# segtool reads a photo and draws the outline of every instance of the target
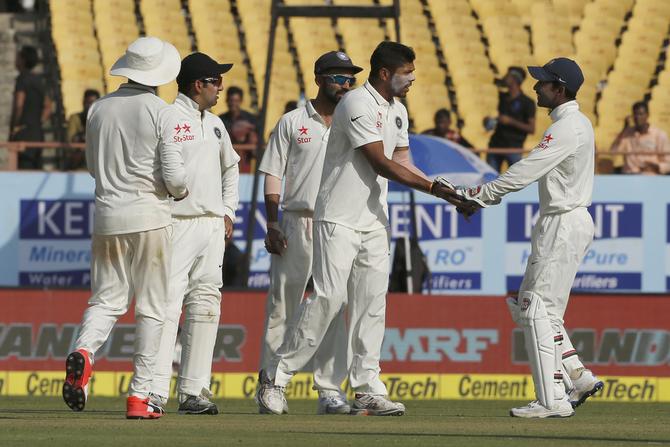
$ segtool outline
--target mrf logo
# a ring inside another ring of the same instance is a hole
[[[299,135],[296,140],[298,144],[302,144],[311,142],[311,137],[307,136],[308,132],[308,128],[307,128],[303,125],[302,127],[298,129]],[[304,135],[304,137],[301,136]]]
[[[481,362],[483,353],[492,345],[498,344],[500,332],[496,329],[407,328],[402,333],[400,328],[386,328],[381,354],[381,361],[440,362],[446,360],[457,362]]]
[[[173,137],[173,142],[178,142],[191,141],[195,139],[195,137],[191,131],[191,125],[187,123],[182,124],[177,124],[174,129],[175,133]]]
[[[594,203],[587,208],[594,221],[594,239],[642,238],[642,203]],[[507,242],[523,242],[530,241],[533,228],[539,218],[539,205],[535,203],[509,203],[507,207]]]
[[[527,297],[525,297],[521,300],[520,309],[522,312],[527,310],[530,306],[531,302],[529,298]]]

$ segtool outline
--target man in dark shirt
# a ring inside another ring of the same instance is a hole
[[[521,89],[521,85],[526,76],[525,70],[521,67],[509,67],[509,69],[503,80],[504,85],[508,88],[508,92],[500,94],[499,99],[497,124],[489,143],[489,148],[522,148],[528,134],[535,133],[535,115],[536,107],[534,101],[524,94]],[[520,153],[513,154],[489,154],[486,162],[499,172],[503,160],[507,160],[509,166],[522,158]]]
[[[434,116],[434,128],[425,130],[422,134],[440,137],[454,142],[468,148],[473,147],[466,139],[462,137],[458,130],[451,128],[451,114],[445,107],[437,110]]]
[[[51,112],[51,101],[46,92],[46,88],[41,76],[32,72],[38,61],[37,49],[30,46],[24,46],[17,55],[15,64],[19,74],[16,79],[13,101],[10,134],[10,141],[44,141],[42,123],[49,119]],[[18,169],[42,169],[42,148],[29,148],[18,154]]]
[[[257,144],[256,127],[256,116],[246,111],[241,108],[244,93],[243,90],[235,86],[230,86],[226,92],[226,103],[228,107],[228,111],[219,116],[224,124],[233,144]]]

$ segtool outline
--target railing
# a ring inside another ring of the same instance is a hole
[[[85,143],[47,142],[4,142],[0,141],[0,148],[7,148],[8,156],[7,160],[4,164],[0,163],[0,170],[10,171],[17,170],[18,154],[24,150],[30,148],[34,148],[68,150],[81,150],[85,148]],[[255,167],[254,159],[256,146],[252,144],[238,144],[233,146],[241,157],[240,168],[240,172],[252,172]],[[608,159],[630,155],[665,155],[656,151],[637,151],[624,153],[606,150],[608,151],[596,151],[596,157],[602,159]],[[470,149],[477,154],[515,154],[520,153],[525,154],[529,153],[532,149],[506,148],[491,148],[489,149]]]

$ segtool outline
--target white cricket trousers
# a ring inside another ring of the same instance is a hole
[[[173,253],[167,309],[157,359],[152,392],[166,398],[170,395],[169,391],[175,346],[182,309],[184,307],[184,322],[181,335],[182,350],[177,385],[177,391],[181,399],[189,395],[199,396],[203,388],[208,389],[210,385],[213,354],[219,326],[222,279],[222,266],[225,247],[225,227],[224,218],[212,216],[187,218],[173,218],[173,230],[172,247]]]
[[[295,325],[290,326],[285,345],[279,351],[280,360],[275,371],[269,370],[268,374],[277,386],[285,386],[294,374],[302,368],[316,352],[333,320],[346,305],[348,316],[348,360],[350,385],[356,392],[386,395],[388,391],[380,378],[379,360],[385,329],[386,298],[389,275],[389,235],[386,228],[363,233],[335,223],[319,221],[314,223],[314,256],[313,269],[314,293],[303,301]]]
[[[293,324],[305,292],[306,285],[312,273],[313,251],[312,212],[283,211],[280,227],[287,240],[287,247],[282,256],[272,255],[270,271],[270,286],[266,304],[266,319],[261,358],[261,369],[267,370],[278,361],[277,352],[285,340],[288,326]],[[346,324],[344,312],[340,312],[334,319],[315,355],[313,365],[315,389],[323,393],[340,392],[342,383],[347,377],[347,339]]]
[[[171,225],[161,228],[143,232],[115,235],[93,235],[91,268],[92,292],[88,307],[83,316],[80,332],[74,349],[85,349],[93,356],[108,338],[117,319],[128,311],[133,298],[135,296],[135,318],[136,324],[133,362],[134,374],[129,386],[129,395],[145,397],[150,390],[165,315],[172,248],[170,242],[172,230]]]
[[[586,208],[580,207],[568,212],[541,216],[533,229],[531,240],[531,252],[519,293],[520,301],[525,296],[541,298],[554,336],[562,335],[562,343],[557,348],[563,359],[562,368],[569,374],[582,365],[564,327],[563,317],[566,310],[572,285],[579,267],[593,239],[594,233],[593,221]],[[527,345],[530,358],[532,347]],[[548,380],[537,377],[541,380]]]

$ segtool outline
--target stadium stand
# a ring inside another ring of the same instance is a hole
[[[136,20],[134,0],[93,0],[94,20],[101,56],[105,84],[107,93],[114,91],[124,80],[123,78],[109,75],[109,71],[114,63],[125,50],[129,44],[139,37],[139,31]]]
[[[225,87],[233,85],[240,87],[247,93],[243,99],[243,108],[248,110],[251,106],[251,87],[248,81],[248,74],[237,28],[229,0],[189,0],[188,4],[192,23],[197,42],[198,50],[209,55],[221,63],[234,63],[233,69],[225,75],[224,83]],[[226,111],[226,105],[224,99],[224,95],[220,95],[220,99],[216,106],[212,109],[213,113],[220,114]]]
[[[74,0],[70,2],[51,0],[49,4],[51,16],[52,37],[57,53],[57,58],[60,71],[62,99],[65,116],[81,110],[81,103],[84,90],[88,88],[93,88],[104,92],[103,75],[98,48],[98,42],[94,33],[93,18],[90,0]]]
[[[177,49],[182,57],[184,57],[192,52],[192,46],[185,17],[182,8],[180,0],[140,0],[140,10],[143,20],[146,35],[154,36],[171,42]],[[177,92],[177,88],[176,81],[158,88],[158,92],[159,96],[168,102],[172,102],[176,96]]]
[[[574,57],[583,69],[586,79],[578,97],[583,111],[595,124],[598,149],[608,149],[635,101],[650,98],[651,121],[670,129],[670,69],[663,69],[670,22],[670,1],[642,0],[401,0],[401,40],[416,50],[417,79],[406,102],[416,132],[432,127],[432,117],[436,109],[445,107],[458,115],[462,135],[477,147],[487,147],[489,135],[482,126],[483,117],[496,115],[498,92],[494,79],[502,77],[510,65],[543,64],[556,55]],[[183,56],[196,48],[223,62],[234,62],[235,67],[226,77],[226,86],[238,85],[246,92],[243,107],[254,111],[262,98],[271,0],[49,0],[52,37],[57,52],[63,106],[66,116],[80,109],[83,90],[90,87],[108,92],[116,89],[122,79],[107,75],[110,67],[130,42],[143,33],[171,40]],[[321,53],[337,48],[345,50],[365,70],[359,77],[362,83],[369,71],[369,57],[376,44],[385,38],[394,38],[392,23],[373,19],[315,19],[293,18],[279,21],[275,45],[266,128],[269,133],[287,101],[316,95],[312,63]],[[551,120],[541,109],[536,118],[536,134],[528,137],[526,146],[533,147]],[[333,0],[331,4],[392,4],[391,0]],[[160,88],[160,95],[170,102],[176,93],[176,84]],[[324,4],[324,0],[286,0],[285,4]],[[522,89],[531,96],[533,80],[528,77]],[[226,111],[223,100],[213,112]]]

